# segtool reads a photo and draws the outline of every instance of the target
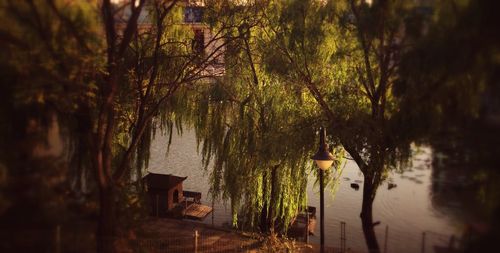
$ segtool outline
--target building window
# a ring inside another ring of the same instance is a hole
[[[200,7],[185,7],[184,12],[184,22],[187,23],[200,23],[202,22],[203,14],[203,9]]]

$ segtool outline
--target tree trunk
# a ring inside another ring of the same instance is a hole
[[[271,230],[269,231],[274,230],[275,226],[275,217],[276,215],[274,211],[274,207],[276,206],[275,201],[276,203],[276,184],[277,179],[276,174],[278,166],[274,166],[272,169],[271,174],[271,181],[270,185],[271,187],[269,207],[268,218],[268,228]]]
[[[260,226],[261,232],[266,233],[268,230],[269,229],[267,221],[268,207],[265,197],[267,193],[267,171],[264,171],[263,174],[263,194],[264,204],[261,211],[260,220]]]
[[[113,244],[115,233],[115,191],[112,187],[105,187],[99,186],[100,200],[100,212],[98,228],[97,249],[99,253],[105,253],[114,252],[114,248]]]
[[[366,242],[370,253],[380,253],[380,248],[376,236],[374,229],[373,214],[373,202],[375,195],[376,189],[373,184],[373,179],[369,176],[365,175],[363,193],[362,210],[360,216],[362,223],[363,232],[365,237]]]

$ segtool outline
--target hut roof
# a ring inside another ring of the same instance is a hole
[[[149,188],[163,189],[167,190],[172,188],[183,182],[187,177],[180,177],[169,174],[167,175],[164,174],[148,173],[143,179]]]

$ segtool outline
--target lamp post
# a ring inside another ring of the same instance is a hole
[[[320,133],[320,145],[318,150],[316,154],[311,157],[316,163],[319,168],[320,184],[320,242],[321,252],[324,253],[324,178],[324,171],[330,168],[333,162],[334,158],[332,154],[328,150],[328,146],[325,141],[326,133],[325,129],[321,126]]]

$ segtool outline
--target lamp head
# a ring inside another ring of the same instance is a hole
[[[319,168],[323,170],[327,170],[332,164],[334,160],[334,158],[332,154],[328,151],[328,146],[325,141],[326,132],[324,128],[321,128],[320,139],[320,145],[319,149],[314,156],[311,157],[316,163]]]

